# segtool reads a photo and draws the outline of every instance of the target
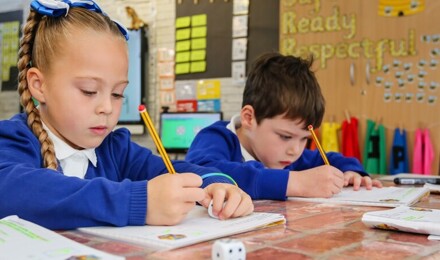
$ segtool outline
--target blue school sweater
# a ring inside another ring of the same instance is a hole
[[[147,181],[159,175],[168,172],[161,158],[155,155],[149,150],[138,145],[130,140],[130,132],[126,129],[119,129],[109,134],[95,151],[97,156],[97,167],[95,168],[90,162],[84,179],[62,175],[62,168],[57,171],[41,167],[43,163],[40,151],[40,143],[26,124],[26,114],[19,114],[8,120],[0,121],[0,219],[9,215],[17,215],[22,218],[51,229],[70,229],[81,227],[104,225],[124,226],[129,225],[144,225],[146,219],[147,203]],[[213,172],[218,172],[218,169],[201,167],[182,161],[173,161],[176,172],[193,172],[201,175]],[[230,183],[229,179],[222,176],[215,176],[204,179],[203,187],[215,182]]]
[[[267,169],[261,162],[255,161],[250,161],[244,162],[238,137],[226,127],[229,122],[223,121],[219,121],[203,129],[197,134],[191,145],[186,156],[186,160],[190,162],[205,166],[216,167],[233,178],[243,190],[249,194],[254,199],[264,199],[285,200],[289,175],[289,171],[300,171],[323,165],[323,160],[320,155],[318,150],[311,150],[305,149],[303,153],[298,160],[283,169]],[[364,176],[368,176],[359,161],[353,157],[344,157],[341,153],[329,152],[327,154],[330,164],[343,172],[348,171],[354,171]]]

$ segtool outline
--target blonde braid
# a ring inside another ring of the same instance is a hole
[[[32,10],[29,15],[26,23],[23,28],[23,35],[20,41],[20,48],[18,54],[19,55],[18,66],[19,73],[18,78],[19,83],[18,86],[18,90],[20,97],[20,102],[28,116],[27,123],[41,144],[41,154],[43,155],[44,167],[56,170],[58,166],[55,154],[54,146],[47,133],[43,128],[39,112],[32,99],[31,93],[29,90],[26,76],[32,60],[32,54],[33,44],[38,26],[43,17]]]

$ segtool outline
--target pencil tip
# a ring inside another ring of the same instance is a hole
[[[141,111],[145,110],[145,108],[146,110],[145,105],[142,104],[138,106],[138,110]]]

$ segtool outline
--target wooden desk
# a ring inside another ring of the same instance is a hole
[[[287,224],[232,236],[244,242],[247,252],[247,259],[331,259],[440,259],[440,241],[433,241],[427,240],[427,236],[409,233],[394,232],[367,228],[361,221],[362,213],[369,211],[378,210],[382,208],[357,206],[320,204],[306,202],[280,201],[266,201],[255,201],[255,210],[260,211],[281,213],[285,215],[287,220]],[[92,236],[75,231],[64,231],[62,235],[97,249],[125,257],[130,260],[141,259],[211,259],[211,249],[213,241],[206,242],[183,248],[165,252],[156,252],[139,246]],[[427,200],[416,204],[416,206],[436,208],[440,210],[440,195],[431,194]]]

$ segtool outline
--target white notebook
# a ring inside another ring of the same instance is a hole
[[[14,215],[0,219],[0,259],[18,259],[41,260],[89,259],[114,260],[121,260],[126,258],[113,255],[88,247],[75,241],[69,239],[55,232],[33,223],[20,218]]]
[[[354,191],[352,187],[345,187],[341,192],[330,198],[313,198],[293,197],[289,197],[289,200],[308,201],[312,202],[345,204],[370,206],[391,207],[397,207],[403,205],[409,206],[417,202],[424,197],[429,195],[429,189],[425,187],[388,187],[378,188],[374,187],[369,191],[365,187],[361,187],[359,191]]]
[[[158,250],[167,250],[182,247],[217,238],[230,236],[236,234],[270,226],[272,225],[285,223],[285,217],[281,214],[255,212],[250,215],[238,218],[223,220],[219,220],[208,216],[207,209],[200,206],[196,206],[182,223],[174,226],[138,226],[116,227],[101,227],[79,228],[80,231],[109,238],[137,244]]]
[[[440,210],[432,209],[402,206],[393,209],[363,213],[362,221],[366,226],[382,229],[418,233],[425,234],[440,235]]]

